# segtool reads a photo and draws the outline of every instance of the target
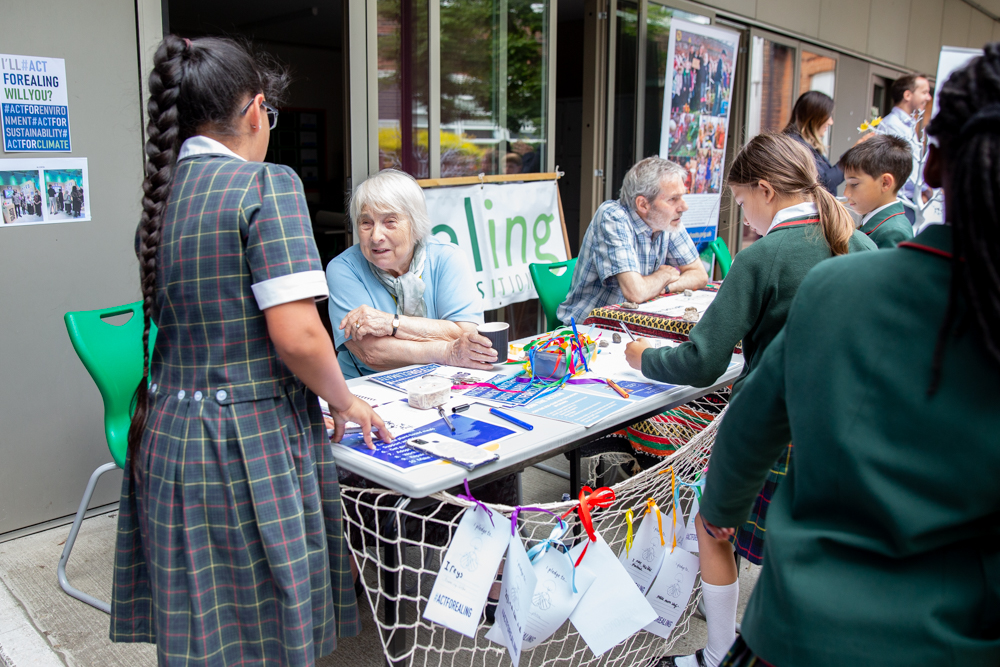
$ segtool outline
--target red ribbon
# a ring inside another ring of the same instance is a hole
[[[600,487],[596,491],[587,486],[583,486],[580,492],[579,504],[565,512],[560,518],[564,519],[576,510],[589,539],[576,562],[577,567],[581,562],[591,541],[596,541],[596,533],[594,529],[591,514],[591,508],[608,508],[615,501],[615,493],[610,487]]]

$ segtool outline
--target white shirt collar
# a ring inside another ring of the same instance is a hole
[[[782,222],[798,217],[818,213],[818,208],[814,202],[804,202],[781,210],[776,213],[767,231],[769,233],[774,227]]]
[[[182,145],[178,155],[178,161],[188,158],[207,154],[222,155],[244,161],[245,159],[220,142],[202,135],[196,135],[187,139]]]
[[[894,115],[908,127],[913,127],[916,123],[916,121],[911,114],[909,114],[897,106],[894,106],[889,115]]]
[[[879,212],[895,204],[896,200],[888,204],[878,207],[862,217],[861,225],[863,226],[874,216]]]

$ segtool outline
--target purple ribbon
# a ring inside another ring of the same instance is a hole
[[[568,384],[572,384],[576,385],[585,384],[606,384],[605,379],[595,378],[580,378],[576,379],[570,379],[565,382]],[[531,382],[531,378],[518,376],[515,381],[523,383]]]
[[[456,497],[473,503],[477,506],[482,508],[487,514],[493,526],[495,527],[492,517],[492,511],[483,503],[472,496],[470,488],[467,479],[463,480],[466,493],[457,495]]]
[[[516,506],[511,517],[511,534],[512,536],[516,535],[517,517],[520,511],[527,511],[544,512],[549,514],[558,518],[556,514],[543,508],[535,507],[528,507]]]

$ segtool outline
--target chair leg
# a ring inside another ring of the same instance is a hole
[[[116,464],[112,462],[98,467],[91,476],[78,509],[58,565],[57,574],[60,586],[67,594],[104,612],[110,614],[111,609],[110,603],[100,600],[77,589],[70,584],[66,575],[65,568],[68,561],[81,525],[98,481],[102,475],[118,468]]]

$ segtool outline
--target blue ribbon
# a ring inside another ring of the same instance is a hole
[[[557,517],[557,525],[552,529],[549,538],[543,540],[527,551],[528,558],[533,564],[540,558],[546,554],[550,549],[554,548],[560,553],[564,555],[570,562],[572,574],[571,583],[573,593],[576,594],[578,591],[575,585],[575,568],[572,558],[569,554],[569,550],[562,540],[569,528],[567,523],[561,518]]]

